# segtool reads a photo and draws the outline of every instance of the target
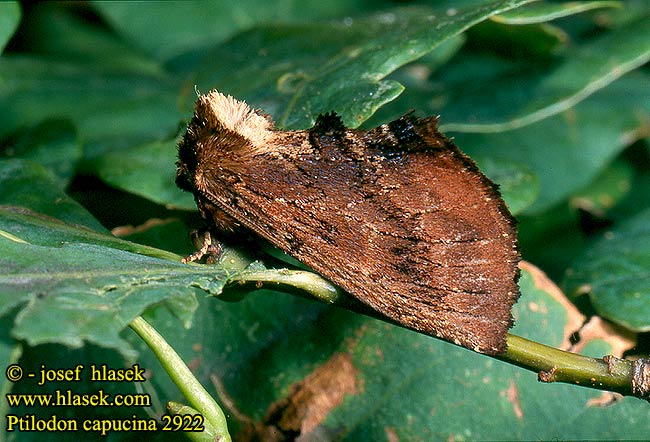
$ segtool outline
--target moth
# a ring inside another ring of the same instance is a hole
[[[404,326],[486,354],[499,354],[506,349],[506,333],[513,323],[511,309],[520,294],[517,286],[519,255],[515,223],[496,187],[478,168],[473,161],[437,130],[437,117],[418,118],[410,114],[370,130],[347,129],[338,115],[332,112],[319,115],[313,127],[307,130],[279,130],[269,116],[215,90],[198,98],[193,116],[178,147],[177,186],[194,194],[199,212],[209,227],[203,247],[186,260],[197,260],[208,254],[219,254],[219,244],[213,241],[215,236],[249,230],[296,258],[378,312]]]

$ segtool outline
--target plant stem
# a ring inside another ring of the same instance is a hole
[[[193,408],[199,411],[217,432],[217,442],[230,442],[231,438],[228,432],[225,415],[219,406],[194,376],[187,366],[175,351],[156,330],[141,317],[136,317],[129,325],[148,345],[160,361],[162,366]]]
[[[7,361],[7,365],[17,364],[22,356],[23,351],[23,347],[21,343],[16,343],[10,353]],[[3,384],[0,384],[0,398],[6,398],[6,395],[12,390],[13,384],[10,382],[3,382]],[[8,401],[0,401],[0,415],[7,416],[8,412],[10,408]],[[8,432],[4,431],[0,431],[0,442],[4,442],[9,439]]]
[[[212,442],[219,441],[219,433],[211,424],[211,423],[204,419],[203,422],[204,430],[200,432],[189,431],[184,434],[193,442]],[[168,411],[175,415],[181,415],[185,416],[190,415],[194,416],[202,414],[200,412],[186,405],[170,401],[167,405]]]
[[[598,359],[557,349],[515,335],[507,334],[507,352],[495,357],[501,360],[538,373],[538,379],[543,382],[563,382],[598,389],[618,392],[625,395],[631,395],[646,399],[650,398],[650,359],[640,359],[636,361],[624,360],[609,356]],[[250,272],[244,271],[232,277],[229,283],[242,284],[253,284],[259,288],[263,284],[271,285],[271,288],[296,289],[298,294],[364,314],[390,322],[395,323],[369,308],[364,304],[348,296],[340,289],[317,274],[310,272],[282,269]]]
[[[241,284],[253,283],[257,285],[262,284],[290,287],[297,289],[304,293],[307,292],[310,298],[315,298],[321,302],[338,305],[344,302],[347,295],[340,289],[320,276],[312,272],[297,270],[277,269],[279,270],[246,271],[242,271],[230,279],[229,283],[235,282]]]
[[[529,370],[538,372],[538,379],[543,382],[559,382],[575,384],[603,390],[615,391],[625,395],[633,395],[644,398],[647,394],[634,388],[634,377],[635,365],[646,363],[642,360],[634,361],[619,359],[612,356],[607,356],[597,359],[553,348],[512,334],[507,334],[507,350],[499,359],[513,363]]]

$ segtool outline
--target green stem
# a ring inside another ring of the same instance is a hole
[[[217,440],[221,442],[230,442],[231,438],[228,432],[225,415],[219,406],[194,376],[182,359],[157,331],[141,317],[136,317],[129,325],[148,345],[160,361],[162,366],[193,408],[199,411],[217,432]]]
[[[10,408],[8,401],[4,400],[7,394],[12,390],[13,384],[10,382],[3,382],[0,386],[0,408],[0,415],[7,416]],[[21,343],[16,343],[13,348],[9,355],[7,366],[18,363],[22,355],[23,351],[23,347]],[[8,435],[9,433],[5,431],[0,431],[0,442],[4,442],[9,439]]]
[[[608,356],[598,359],[557,349],[515,335],[507,334],[507,351],[498,357],[502,360],[513,363],[529,370],[537,371],[539,380],[543,382],[560,382],[586,386],[593,388],[617,392],[628,395],[634,394],[633,384],[634,362]]]
[[[246,271],[240,272],[229,280],[229,283],[248,284],[267,284],[270,286],[282,286],[291,287],[308,293],[310,298],[315,298],[322,302],[337,305],[341,304],[347,296],[342,290],[313,272],[297,270],[278,269],[280,270]]]
[[[625,395],[631,395],[646,399],[650,398],[650,361],[646,359],[635,361],[624,360],[609,356],[597,359],[557,349],[513,335],[507,334],[507,352],[496,357],[501,360],[538,373],[538,379],[543,382],[558,382],[574,384],[602,390],[615,391]],[[264,284],[274,287],[297,289],[299,294],[387,321],[393,322],[373,311],[363,304],[348,296],[333,284],[316,274],[310,272],[289,270],[269,270],[254,272],[241,272],[231,278],[230,283],[243,284],[253,284],[258,287]]]
[[[219,432],[211,424],[211,423],[204,419],[203,422],[204,430],[200,432],[189,431],[184,434],[193,442],[213,442],[222,440],[224,439],[219,439]],[[168,411],[172,414],[185,416],[190,415],[194,416],[198,415],[202,415],[200,412],[186,405],[170,401],[167,405]]]

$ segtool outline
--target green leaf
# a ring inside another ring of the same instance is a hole
[[[135,51],[133,47],[125,44],[118,36],[79,13],[79,10],[72,7],[63,7],[59,4],[51,2],[42,2],[33,6],[21,25],[20,39],[29,43],[31,51],[46,56],[60,59],[64,58],[68,62],[82,62],[99,63],[107,70],[129,72],[159,76],[163,74],[163,69],[160,63],[150,59]]]
[[[3,52],[6,45],[12,36],[20,21],[22,14],[19,1],[7,1],[5,2],[0,2],[0,53]]]
[[[94,1],[93,5],[102,16],[119,32],[158,58],[167,59],[182,52],[208,46],[222,41],[238,31],[266,22],[305,20],[327,17],[339,17],[362,10],[365,5],[346,2],[315,0],[303,1],[299,3],[289,0],[270,2],[260,2],[256,0],[245,0],[237,2],[221,1],[204,2],[198,1],[175,1],[139,3]]]
[[[390,117],[414,108],[425,114],[442,115],[441,128],[442,132],[500,132],[522,127],[566,111],[594,93],[650,60],[650,16],[644,16],[635,21],[603,33],[597,37],[570,45],[557,56],[551,58],[523,56],[515,57],[510,54],[501,55],[484,51],[462,51],[446,65],[418,87],[409,89],[384,112],[391,111]],[[517,41],[527,28],[514,27],[510,39],[503,39],[498,45],[512,51],[513,43],[509,40]],[[481,45],[485,42],[474,42]]]
[[[217,303],[209,299],[202,299],[192,330],[178,330],[169,326],[168,312],[157,309],[149,319],[185,358],[196,360],[204,380],[226,403],[231,403],[242,413],[257,421],[262,421],[272,403],[288,396],[294,384],[336,358],[347,358],[352,365],[335,365],[348,380],[352,378],[357,391],[347,390],[342,402],[317,420],[316,434],[328,440],[363,441],[387,440],[388,434],[396,434],[399,440],[419,441],[457,439],[483,440],[616,439],[643,438],[650,428],[647,418],[647,403],[626,399],[605,409],[589,406],[589,400],[599,398],[601,393],[573,386],[539,384],[536,375],[426,336],[340,309],[301,299],[279,292],[261,290],[236,303]],[[528,272],[524,270],[520,283],[523,294],[514,311],[516,322],[514,333],[555,346],[564,340],[568,315],[564,307],[536,285]],[[160,379],[152,380],[174,398],[173,388]],[[236,428],[239,413],[232,413],[229,427]],[[611,350],[597,340],[603,353]],[[581,416],[581,425],[575,425],[575,415]],[[342,387],[332,386],[327,395]]]
[[[582,256],[576,259],[568,273],[566,284],[570,293],[577,294],[588,293],[596,310],[600,315],[635,331],[650,331],[650,209],[646,209],[605,234],[585,250]]]
[[[533,205],[526,209],[526,213],[533,214],[542,212],[587,186],[627,144],[626,135],[634,131],[639,125],[638,113],[650,112],[650,88],[647,87],[650,77],[640,72],[630,74],[594,95],[566,113],[518,129],[500,133],[488,134],[460,133],[456,135],[456,144],[471,156],[482,155],[489,151],[491,157],[525,164],[538,178],[541,186],[539,196]]]
[[[217,268],[191,266],[172,261],[143,254],[166,256],[164,252],[83,230],[34,213],[3,208],[0,212],[0,264],[7,270],[0,278],[0,313],[23,304],[12,332],[14,337],[25,340],[32,345],[48,342],[54,342],[76,347],[87,341],[126,352],[125,344],[118,334],[132,319],[139,315],[148,307],[174,297],[195,297],[195,286],[219,292],[215,282],[224,276]]]
[[[80,137],[87,143],[84,152],[89,157],[103,151],[117,149],[154,140],[167,138],[176,131],[178,123],[183,117],[177,107],[175,92],[177,88],[176,80],[151,74],[127,72],[108,68],[99,58],[91,62],[83,63],[41,57],[11,54],[3,56],[0,66],[0,108],[8,110],[0,121],[0,137],[4,137],[20,128],[36,125],[45,119],[55,116],[72,121],[77,129]]]
[[[75,129],[67,120],[47,120],[35,126],[21,131],[9,140],[4,142],[3,148],[0,152],[0,157],[21,158],[38,162],[51,171],[65,184],[69,183],[75,171],[75,167],[82,154],[81,145],[77,138]]]
[[[55,218],[66,223],[75,224],[101,232],[107,232],[104,227],[78,203],[63,193],[61,180],[40,165],[29,161],[18,159],[0,160],[0,182],[3,190],[0,194],[0,204],[4,207],[22,207],[45,216]]]
[[[192,194],[181,190],[175,185],[176,165],[177,155],[176,140],[159,141],[113,153],[97,158],[92,167],[105,182],[115,187],[149,199],[155,202],[166,205],[170,208],[178,208],[190,210],[195,210],[196,206]]]
[[[626,73],[646,63],[650,58],[650,16],[646,16],[635,22],[609,32],[585,44],[577,45],[567,50],[561,63],[540,75],[530,71],[525,74],[526,80],[522,81],[525,77],[495,79],[489,86],[472,78],[481,88],[482,93],[475,87],[462,89],[463,95],[455,97],[452,111],[445,124],[445,130],[469,132],[485,132],[500,131],[524,126],[559,113],[575,105],[596,91],[606,86]]]
[[[632,189],[632,181],[634,177],[633,167],[630,163],[619,160],[615,160],[585,188],[575,194],[571,199],[571,206],[585,210],[598,217],[604,217],[607,212],[610,211],[628,195]]]
[[[519,25],[545,22],[596,9],[605,8],[624,7],[623,3],[619,1],[572,1],[560,3],[537,2],[515,10],[503,13],[492,18],[492,20],[508,24]]]
[[[0,161],[0,183],[3,189],[0,211],[0,266],[4,271],[0,278],[0,315],[6,315],[11,309],[20,308],[11,335],[34,345],[41,343],[62,343],[76,348],[87,341],[127,353],[129,349],[118,333],[133,319],[149,307],[169,300],[182,307],[194,302],[197,288],[219,294],[224,280],[224,272],[217,267],[180,264],[178,256],[165,251],[128,242],[81,226],[78,222],[87,222],[90,216],[55,187],[51,176],[40,166],[17,160]],[[183,321],[189,323],[194,307],[176,312],[184,314]],[[52,216],[76,223],[66,223]],[[48,209],[39,214],[38,209]],[[55,202],[50,200],[58,194]]]
[[[355,127],[362,123],[382,105],[394,99],[404,89],[401,85],[384,77],[399,67],[420,58],[444,42],[492,15],[524,4],[529,1],[502,0],[483,3],[465,9],[453,10],[418,7],[395,9],[358,19],[314,24],[258,27],[239,35],[208,53],[196,81],[202,91],[215,87],[248,101],[274,116],[278,125],[285,128],[306,128],[312,124],[319,113],[336,109],[348,126]],[[250,56],[257,58],[255,63],[250,62]]]

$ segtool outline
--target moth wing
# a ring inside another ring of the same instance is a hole
[[[518,254],[514,224],[496,188],[476,167],[473,162],[436,131],[423,124],[416,146],[409,146],[408,140],[400,144],[399,151],[391,153],[397,146],[364,146],[361,140],[367,133],[348,132],[345,140],[325,139],[310,148],[308,132],[279,132],[273,145],[282,147],[273,151],[222,159],[219,167],[200,171],[197,188],[212,202],[241,223],[321,274],[376,310],[407,327],[442,338],[484,353],[497,353],[505,350],[505,336],[512,323],[511,308],[517,298]]]

